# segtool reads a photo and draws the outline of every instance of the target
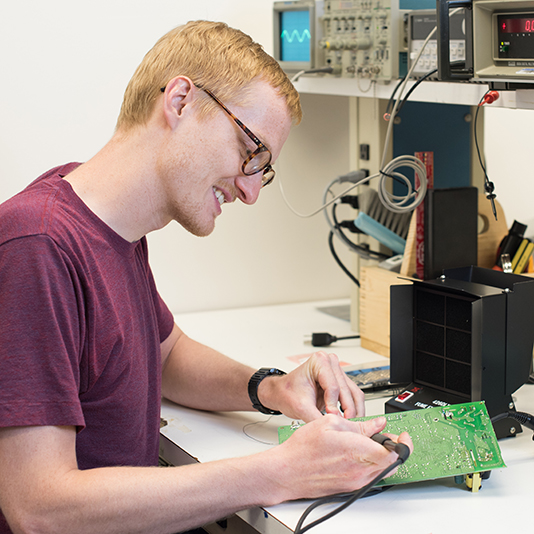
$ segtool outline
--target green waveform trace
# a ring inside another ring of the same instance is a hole
[[[289,43],[292,43],[295,39],[296,38],[300,44],[301,43],[305,41],[303,40],[309,39],[307,40],[311,39],[311,36],[309,30],[305,29],[302,34],[302,35],[297,31],[299,30],[293,30],[290,35],[287,30],[283,30],[281,34],[281,37],[282,41],[285,37]]]

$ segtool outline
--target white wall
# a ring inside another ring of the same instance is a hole
[[[188,20],[201,18],[224,21],[247,32],[270,52],[272,48],[271,0],[94,0],[88,3],[71,0],[30,0],[0,3],[0,202],[8,198],[50,167],[69,161],[85,161],[111,137],[125,86],[141,58],[164,32]],[[188,235],[176,223],[150,236],[151,260],[160,292],[175,312],[343,297],[348,296],[351,284],[333,261],[326,245],[328,230],[322,216],[300,220],[287,209],[275,184],[263,191],[256,206],[225,205],[213,236],[201,239]],[[350,169],[348,147],[348,98],[303,94],[304,120],[293,132],[276,166],[289,196],[298,210],[307,213],[319,205],[326,182]],[[487,108],[485,132],[487,167],[510,225],[514,218],[529,225],[534,236],[531,126],[534,112]],[[350,264],[349,253],[339,246],[343,259]]]
[[[47,169],[69,161],[85,161],[101,148],[112,134],[125,86],[141,58],[160,36],[173,27],[192,19],[222,20],[248,33],[270,52],[272,48],[271,0],[94,0],[87,2],[68,0],[27,0],[23,2],[2,2],[0,9],[0,202],[10,197]],[[350,283],[331,259],[326,242],[328,231],[322,216],[304,220],[292,215],[284,204],[276,184],[263,191],[256,207],[225,205],[213,236],[201,239],[193,237],[174,224],[149,236],[152,265],[160,291],[174,312],[201,310],[348,296]],[[286,186],[287,192],[301,211],[309,211],[319,205],[325,184],[332,178],[349,170],[347,143],[348,98],[309,96],[304,98],[306,117],[292,135],[276,167]]]
[[[485,134],[484,145],[489,179],[494,183],[498,201],[502,204],[508,226],[510,227],[514,219],[528,226],[526,236],[534,238],[534,137],[533,133],[534,119],[534,110],[520,110],[501,108],[494,108],[487,106],[485,110]]]
[[[68,0],[29,0],[22,2],[2,2],[0,10],[0,50],[2,82],[0,86],[1,133],[0,144],[0,201],[17,191],[33,177],[50,167],[69,160],[83,161],[95,153],[111,136],[126,84],[137,65],[158,38],[173,27],[192,19],[221,19],[247,32],[270,49],[272,40],[270,25],[259,22],[270,19],[272,0],[254,0],[255,16],[250,16],[243,0],[197,0],[193,2],[177,0],[94,0],[87,2]]]

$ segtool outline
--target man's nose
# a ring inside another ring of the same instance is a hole
[[[257,200],[262,186],[262,176],[263,170],[253,175],[247,176],[246,175],[238,176],[235,181],[238,192],[238,198],[244,203],[250,205],[254,204]]]

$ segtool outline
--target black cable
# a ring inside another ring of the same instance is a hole
[[[387,259],[392,256],[383,253],[371,250],[368,246],[363,246],[355,243],[348,238],[343,231],[341,226],[337,218],[337,206],[338,206],[335,202],[332,206],[332,210],[331,212],[335,230],[336,230],[336,235],[351,249],[366,259],[373,259],[380,260]]]
[[[385,114],[390,114],[393,108],[394,100],[395,95],[400,87],[406,79],[406,74],[405,76],[401,78],[398,82],[391,95],[386,108]]]
[[[497,220],[497,214],[494,199],[497,197],[494,193],[494,184],[489,179],[484,162],[483,162],[478,142],[477,129],[477,123],[478,115],[480,107],[486,96],[490,91],[489,89],[482,97],[476,109],[474,121],[474,139],[478,158],[479,162],[484,174],[485,180],[485,190],[487,199],[490,200],[495,220]]]
[[[474,126],[474,136],[475,144],[480,165],[483,171],[486,181],[489,181],[486,170],[484,162],[483,162],[478,142],[477,129],[478,114],[481,106],[480,104],[483,102],[484,98],[489,91],[489,89],[483,96],[479,102],[475,113]]]
[[[402,100],[396,112],[398,114],[410,96],[420,83],[429,77],[433,74],[437,72],[438,69],[433,69],[435,70],[430,71],[420,78],[416,80],[414,84],[407,93]],[[398,90],[405,80],[406,76],[400,78],[388,101],[386,108],[385,115],[390,115],[393,108],[394,102],[394,98]]]
[[[406,186],[405,182],[397,177],[396,175],[386,173],[381,170],[379,170],[379,173],[383,176],[387,177],[395,181],[399,184],[405,186]],[[417,193],[418,191],[419,190],[414,190],[414,193]]]
[[[311,342],[312,346],[321,347],[328,346],[337,341],[351,339],[359,339],[361,335],[354,335],[338,337],[334,335],[327,333],[320,332],[318,333],[312,333]]]
[[[396,115],[398,115],[406,102],[415,89],[425,80],[433,74],[437,72],[437,68],[431,71],[430,71],[420,78],[416,80],[416,81],[409,90],[404,97],[399,106],[396,112]]]
[[[524,412],[520,412],[513,410],[509,410],[491,418],[491,422],[494,423],[500,420],[507,418],[511,418],[515,420],[524,426],[534,431],[534,416],[530,414]],[[534,441],[534,434],[532,438]]]
[[[476,109],[474,121],[474,137],[477,154],[479,162],[484,174],[485,179],[485,183],[484,187],[487,199],[491,201],[492,211],[496,221],[497,219],[497,215],[495,201],[496,196],[494,192],[495,188],[493,182],[491,182],[488,176],[484,162],[483,162],[478,142],[477,129],[477,124],[479,109],[486,96],[490,91],[489,89],[482,97]],[[430,71],[416,81],[401,101],[396,111],[396,115],[398,115],[414,90],[418,87],[420,83],[439,70],[435,69]],[[405,79],[405,76],[398,83],[391,96],[386,109],[386,113],[390,113],[395,93]],[[394,176],[386,174],[380,171],[382,174],[394,179]]]
[[[353,492],[333,495],[319,499],[307,507],[299,519],[293,534],[303,534],[312,528],[341,512],[357,500],[364,496],[383,478],[391,471],[403,463],[408,458],[410,451],[408,447],[403,444],[396,444],[399,456],[397,460],[385,469],[369,483],[362,488]],[[303,527],[303,523],[310,513],[319,506],[334,502],[343,502],[338,507],[318,519]]]
[[[402,108],[413,92],[423,81],[427,79],[439,70],[436,68],[424,74],[422,77],[418,78],[406,94],[400,104],[396,111],[396,115],[398,115]],[[451,66],[466,63],[463,61],[456,61],[451,63]],[[401,81],[404,81],[404,77]],[[396,93],[396,88],[395,91]],[[389,102],[388,105],[389,107]]]
[[[333,241],[334,232],[330,230],[328,241],[330,250],[333,257],[339,266],[352,281],[360,288],[360,283],[358,279],[352,274],[342,262],[338,256],[334,248]]]

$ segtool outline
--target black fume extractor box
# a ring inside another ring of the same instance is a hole
[[[512,394],[528,380],[532,367],[532,355],[534,340],[534,279],[527,277],[476,267],[464,267],[442,271],[443,275],[433,280],[414,280],[412,285],[396,285],[391,287],[390,316],[390,382],[409,384],[402,393],[386,402],[385,411],[389,412],[484,400],[491,418],[514,408]],[[509,417],[494,424],[497,437],[501,438],[514,435],[522,430],[520,424]]]

